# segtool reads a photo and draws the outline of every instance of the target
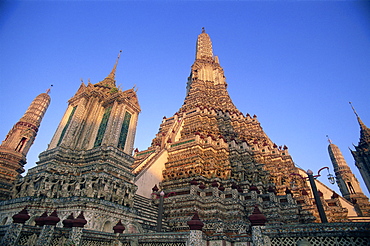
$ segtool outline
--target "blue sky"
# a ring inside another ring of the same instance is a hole
[[[243,113],[256,114],[266,133],[278,145],[287,145],[295,163],[304,169],[310,168],[315,172],[323,166],[329,166],[333,171],[327,151],[327,134],[342,151],[347,162],[361,183],[363,183],[348,148],[359,141],[359,127],[348,101],[352,102],[364,123],[370,126],[370,6],[369,2],[343,1],[1,1],[0,6],[0,118],[0,138],[4,139],[8,131],[21,117],[34,97],[43,92],[53,83],[51,104],[45,116],[35,143],[29,153],[26,168],[34,166],[40,152],[46,149],[66,108],[68,99],[72,97],[80,85],[80,80],[96,83],[105,78],[112,69],[119,50],[123,50],[116,74],[117,84],[126,89],[136,86],[142,111],[139,117],[135,146],[142,150],[147,148],[157,132],[163,116],[172,116],[182,105],[185,95],[186,82],[195,56],[195,44],[197,36],[203,26],[213,41],[214,54],[218,55],[227,79],[229,93],[235,105]],[[325,182],[326,176],[319,179]]]

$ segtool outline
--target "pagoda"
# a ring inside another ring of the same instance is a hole
[[[369,200],[364,194],[360,186],[360,183],[352,172],[350,168],[347,164],[338,146],[332,143],[331,139],[327,139],[329,140],[328,150],[331,161],[333,165],[337,183],[340,191],[343,197],[353,204],[358,216],[370,216],[370,205]]]
[[[3,202],[0,218],[7,221],[17,209],[27,206],[29,210],[35,217],[52,210],[56,210],[62,221],[70,215],[75,216],[83,212],[87,222],[85,228],[100,231],[113,232],[113,227],[119,220],[132,232],[137,232],[143,229],[140,223],[144,219],[137,220],[138,216],[134,207],[134,196],[137,188],[134,182],[134,175],[131,171],[131,167],[134,161],[132,154],[138,116],[140,109],[136,92],[133,88],[122,90],[116,86],[115,75],[120,53],[111,72],[102,80],[94,84],[89,81],[87,85],[82,82],[74,96],[70,99],[66,110],[47,149],[41,153],[36,166],[30,169],[25,177],[19,178],[12,189],[11,199]],[[154,219],[152,227],[156,226]]]
[[[183,105],[171,118],[164,117],[158,131],[149,148],[143,151],[136,150],[133,171],[136,175],[135,183],[138,187],[137,194],[153,198],[153,202],[160,206],[159,191],[164,192],[163,207],[164,217],[173,231],[187,230],[187,222],[196,211],[204,224],[203,230],[209,235],[234,235],[248,233],[251,224],[248,218],[257,206],[267,219],[267,224],[288,224],[318,222],[318,214],[312,196],[310,187],[305,179],[293,174],[306,174],[295,166],[286,146],[278,146],[266,134],[260,124],[256,115],[244,114],[238,110],[228,94],[226,78],[218,57],[214,55],[210,36],[203,30],[197,39],[195,61],[192,65],[186,88],[186,95]],[[331,206],[321,197],[330,221],[346,221],[347,209],[343,207],[337,197],[329,198]],[[152,192],[151,187],[155,187]]]
[[[50,103],[51,98],[48,94],[50,90],[49,88],[46,93],[39,94],[32,102],[20,120],[13,126],[0,146],[0,200],[6,200],[10,198],[13,185],[21,176],[21,174],[25,171],[23,167],[26,163],[26,156],[36,137],[43,117]]]

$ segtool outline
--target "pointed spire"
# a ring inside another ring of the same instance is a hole
[[[326,135],[326,136],[328,140],[329,144],[332,144],[332,140],[330,139],[328,135]]]
[[[363,122],[362,121],[355,109],[351,102],[348,103],[350,104],[353,111],[356,116],[358,121],[361,128],[362,129],[363,129],[367,128]]]
[[[349,104],[350,104],[352,109],[357,117],[358,119],[359,117],[355,109],[352,104],[352,102],[349,102]]]
[[[98,85],[100,86],[112,88],[116,87],[115,80],[115,76],[116,70],[118,63],[122,50],[120,50],[120,51],[117,58],[112,70],[108,76],[102,81],[101,81],[94,85]]]
[[[50,103],[51,99],[48,93],[41,93],[34,99],[20,120],[20,122],[25,122],[34,125],[37,129],[40,125],[43,117]]]
[[[35,139],[43,117],[50,103],[50,96],[46,93],[40,93],[32,102],[24,114],[16,124],[11,129],[6,136],[5,140],[0,143],[1,169],[0,178],[1,182],[0,191],[0,200],[5,200],[9,199],[14,181],[20,177],[20,174],[24,172],[24,166],[26,162],[26,156]]]
[[[350,105],[357,118],[358,122],[360,126],[360,144],[365,143],[365,142],[370,141],[370,128],[369,128],[364,124],[359,116],[356,111],[351,102],[349,102]]]
[[[352,105],[352,104],[353,103],[349,102],[356,116],[360,126],[360,138],[359,142],[357,146],[354,145],[354,146],[356,150],[351,152],[355,160],[355,163],[357,167],[358,167],[363,179],[365,182],[367,188],[370,192],[370,179],[369,156],[370,134],[370,128],[366,127],[366,126],[362,121]]]
[[[110,78],[114,80],[115,78],[116,69],[118,64],[119,59],[122,52],[122,50],[120,50],[116,60],[116,62],[111,72],[107,77],[108,78]]]
[[[204,26],[202,29],[202,33],[199,35],[198,36],[196,48],[196,59],[211,60],[213,60],[213,55],[212,44],[211,40],[209,36],[205,31]]]
[[[346,162],[343,155],[338,146],[330,142],[328,149],[329,155],[333,166],[336,180],[340,191],[343,197],[349,201],[355,196],[363,193],[357,179]],[[329,174],[328,177],[329,179]]]
[[[335,171],[336,172],[339,168],[340,167],[345,168],[343,167],[348,167],[348,166],[344,158],[342,153],[337,145],[333,144],[329,138],[329,144],[328,149],[329,155]]]
[[[50,85],[50,87],[46,90],[46,94],[49,94],[51,90],[51,89],[53,86],[54,85]]]

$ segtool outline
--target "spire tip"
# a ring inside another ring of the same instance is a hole
[[[332,145],[332,140],[330,139],[328,135],[326,135],[327,139],[330,145],[331,143]]]
[[[49,94],[51,90],[51,89],[53,86],[54,85],[50,85],[50,86],[46,91],[47,94]]]
[[[120,50],[117,57],[115,64],[111,72],[108,76],[107,78],[110,78],[114,80],[115,79],[115,75],[117,67],[120,57],[120,56],[122,52],[122,50]]]
[[[349,104],[350,104],[353,111],[357,117],[359,117],[353,105],[352,106],[352,102],[349,102]]]

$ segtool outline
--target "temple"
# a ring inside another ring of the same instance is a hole
[[[135,89],[122,90],[116,86],[115,76],[120,55],[107,77],[96,83],[81,84],[75,94],[68,102],[68,106],[47,149],[39,155],[37,165],[29,170],[25,177],[20,176],[26,155],[51,98],[45,93],[30,106],[37,105],[38,110],[29,110],[10,132],[0,148],[1,158],[1,181],[6,187],[6,196],[0,204],[0,235],[3,245],[15,240],[21,245],[149,245],[167,246],[226,245],[244,246],[281,245],[288,241],[293,243],[311,237],[315,240],[321,240],[309,228],[321,231],[325,227],[331,236],[330,243],[338,241],[338,237],[348,237],[357,242],[366,242],[368,235],[357,233],[355,228],[365,228],[369,219],[367,198],[362,192],[354,175],[340,170],[348,167],[343,161],[339,150],[332,143],[329,147],[342,197],[319,181],[308,182],[310,173],[296,167],[286,145],[276,145],[264,131],[256,115],[240,112],[228,94],[226,78],[218,57],[214,55],[211,38],[204,30],[197,37],[195,58],[186,85],[186,94],[183,105],[170,117],[164,117],[150,146],[145,150],[133,149],[140,106]],[[303,230],[295,238],[275,232],[281,230],[288,232]],[[369,131],[361,130],[362,139],[368,139]],[[362,156],[356,147],[355,156]]]
[[[272,141],[263,130],[256,115],[243,114],[234,105],[227,91],[227,82],[218,57],[213,55],[212,43],[210,37],[203,29],[197,40],[195,60],[188,79],[186,96],[182,106],[171,118],[164,117],[159,130],[148,149],[141,151],[135,151],[135,162],[132,166],[138,188],[137,194],[148,197],[152,196],[159,204],[159,192],[163,191],[166,195],[163,202],[164,216],[172,229],[178,231],[186,230],[188,217],[196,211],[205,223],[203,230],[211,235],[218,234],[237,235],[248,232],[249,222],[248,217],[257,205],[267,219],[269,225],[320,222],[310,186],[307,181],[305,172],[295,166],[286,146],[279,146]],[[317,182],[322,202],[330,222],[349,221],[349,217],[357,217],[352,204],[321,183]],[[149,187],[154,187],[152,192]]]

